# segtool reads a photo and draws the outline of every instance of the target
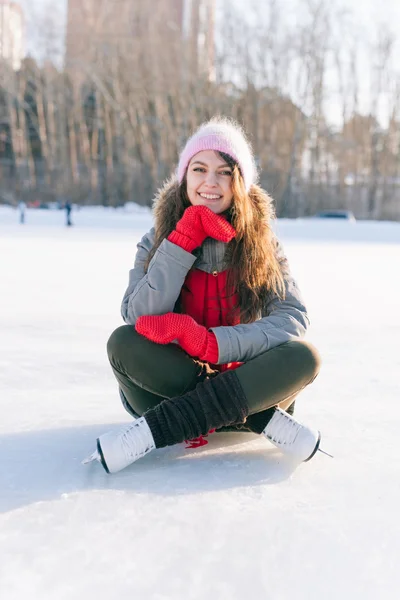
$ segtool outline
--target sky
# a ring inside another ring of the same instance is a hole
[[[377,22],[382,22],[390,25],[395,29],[400,27],[400,2],[397,0],[384,0],[384,2],[379,2],[376,0],[336,0],[336,4],[352,11],[354,15],[356,23],[364,32],[367,37]],[[48,0],[17,0],[29,16],[36,14],[48,6],[55,7],[60,13],[65,21],[67,5],[67,0],[54,0],[51,2]],[[279,5],[286,6],[288,11],[293,10],[293,6],[297,4],[299,0],[280,0]],[[247,5],[247,0],[236,0],[236,4],[243,7]],[[218,3],[224,0],[217,0]]]
[[[376,41],[376,33],[378,24],[384,25],[392,31],[396,38],[394,57],[395,68],[400,77],[398,67],[400,60],[400,0],[385,0],[381,2],[373,0],[331,0],[330,5],[339,7],[352,13],[351,26],[355,38],[359,39],[363,47],[359,55],[360,87],[360,112],[368,112],[371,101],[370,95],[371,83],[371,65],[368,59],[370,55],[364,49],[369,45],[373,45]],[[27,37],[26,50],[37,57],[42,57],[48,53],[57,56],[56,64],[63,65],[63,44],[65,31],[67,0],[18,0],[26,12],[27,30]],[[298,13],[299,0],[279,0],[279,6],[288,19],[293,21]],[[341,122],[341,110],[340,103],[334,99],[329,101],[329,112],[332,123]],[[383,123],[387,120],[387,110],[384,97],[379,109],[380,118]],[[248,6],[248,0],[229,0],[235,2],[236,6],[243,9]],[[332,89],[337,89],[336,77],[332,75],[327,78]],[[226,0],[217,0],[217,6],[221,7]],[[253,0],[257,6],[262,5],[262,1]],[[265,1],[266,7],[269,2]]]

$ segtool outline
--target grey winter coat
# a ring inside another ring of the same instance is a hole
[[[173,312],[188,272],[193,266],[209,273],[225,270],[224,259],[226,244],[210,238],[205,239],[197,257],[165,239],[155,253],[145,274],[146,259],[154,243],[155,231],[153,227],[142,239],[138,245],[134,266],[129,275],[129,284],[123,298],[121,310],[122,316],[126,323],[134,325],[140,315],[158,315]],[[309,323],[307,313],[298,288],[290,273],[287,260],[280,244],[276,239],[277,253],[284,277],[286,293],[284,301],[275,295],[271,295],[262,312],[259,319],[252,323],[217,327],[212,328],[218,342],[219,354],[218,364],[224,364],[236,361],[246,362],[276,346],[303,336]]]

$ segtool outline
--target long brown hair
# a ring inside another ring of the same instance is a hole
[[[227,216],[237,233],[236,237],[227,245],[226,263],[229,270],[228,281],[228,289],[237,291],[239,296],[240,323],[249,323],[256,320],[271,293],[284,297],[284,280],[278,259],[271,224],[274,213],[271,197],[257,185],[252,185],[248,193],[245,188],[244,182],[237,163],[229,156],[223,153],[219,153],[232,169],[232,184],[233,200]],[[187,195],[186,176],[180,184],[171,180],[167,181],[156,197],[154,205],[155,227],[155,243],[149,254],[147,266],[160,244],[175,228],[185,209],[192,205]]]

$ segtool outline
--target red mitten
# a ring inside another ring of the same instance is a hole
[[[236,234],[235,230],[223,216],[214,213],[207,207],[203,205],[189,206],[185,211],[182,217],[178,222],[174,231],[168,236],[168,240],[189,252],[202,245],[207,236],[226,243],[233,239]]]
[[[194,357],[198,357],[202,360],[215,364],[218,359],[218,345],[215,335],[207,330],[206,327],[199,325],[193,318],[188,315],[173,313],[167,313],[163,315],[152,315],[139,317],[135,326],[137,332],[153,342],[160,344],[168,344],[176,340],[183,349],[189,354]]]

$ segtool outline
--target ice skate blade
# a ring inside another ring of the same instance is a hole
[[[83,460],[81,464],[84,465],[88,464],[94,461],[96,461],[101,462],[101,458],[99,453],[97,449],[90,455],[90,456]]]
[[[334,458],[334,456],[328,453],[320,448],[318,448],[318,452],[319,451],[324,454],[330,457],[330,458]]]

